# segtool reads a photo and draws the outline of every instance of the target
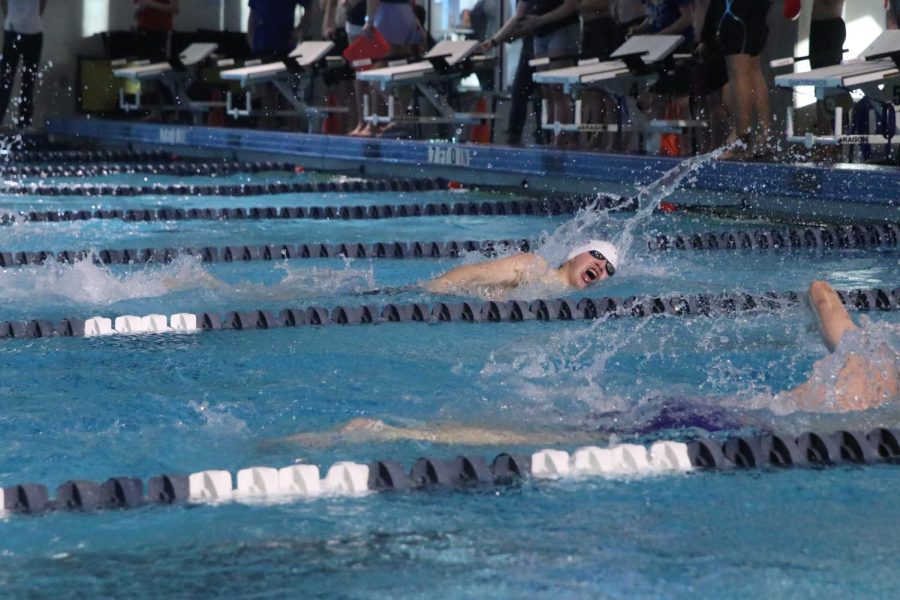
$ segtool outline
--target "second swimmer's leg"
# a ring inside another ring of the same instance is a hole
[[[849,330],[857,329],[837,294],[827,282],[821,281],[813,281],[809,289],[809,297],[817,314],[821,333],[825,344],[830,352],[834,352],[844,333]]]

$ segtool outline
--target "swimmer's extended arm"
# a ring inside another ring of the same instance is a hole
[[[796,409],[815,411],[819,410],[838,411],[863,410],[900,397],[900,374],[889,360],[881,360],[876,356],[867,356],[850,353],[838,369],[827,374],[827,379],[818,374],[820,361],[813,367],[813,375],[809,380],[778,396]],[[823,340],[829,352],[834,353],[845,333],[857,329],[836,293],[826,281],[813,281],[809,289],[809,298],[817,316]]]
[[[544,273],[547,269],[547,265],[544,259],[533,253],[522,253],[516,255],[487,261],[475,264],[458,266],[444,274],[426,283],[425,288],[432,293],[451,293],[458,290],[465,290],[483,286],[496,286],[513,287],[529,281],[531,274]]]
[[[228,287],[225,282],[204,271],[200,271],[189,280],[186,280],[174,277],[166,277],[162,279],[162,284],[167,290],[172,291],[183,289],[187,289],[202,286],[212,290],[222,290]]]
[[[602,434],[592,431],[533,431],[527,432],[486,428],[459,424],[435,424],[420,428],[396,427],[389,425],[378,419],[360,418],[353,420],[334,430],[322,432],[307,432],[264,442],[264,446],[277,446],[285,443],[319,447],[345,444],[396,441],[416,441],[436,444],[490,446],[595,442],[603,439]]]
[[[425,285],[427,290],[434,293],[446,293],[462,289],[469,289],[480,286],[504,286],[513,287],[527,280],[529,271],[546,268],[546,264],[539,256],[529,253],[525,253],[507,257],[482,262],[476,264],[459,266],[432,280]]]

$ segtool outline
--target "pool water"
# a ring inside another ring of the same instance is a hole
[[[409,467],[418,457],[493,456],[502,451],[532,452],[542,446],[447,446],[414,440],[301,446],[283,439],[298,432],[321,432],[357,417],[381,418],[393,425],[422,427],[450,423],[559,435],[558,447],[574,450],[592,436],[598,444],[772,431],[783,433],[896,426],[900,412],[896,404],[847,414],[797,412],[774,395],[803,381],[824,351],[809,309],[798,307],[727,316],[625,318],[578,322],[403,324],[315,327],[238,332],[20,340],[0,343],[5,380],[0,428],[0,485],[39,481],[52,488],[66,480],[182,473],[309,462],[325,468],[337,460],[397,459]],[[457,492],[440,491],[248,505],[238,503],[8,518],[0,544],[0,582],[8,596],[106,595],[377,597],[634,597],[884,595],[900,584],[894,565],[900,543],[889,532],[900,516],[896,495],[900,469],[880,466],[799,471],[708,473],[626,480],[583,479]],[[0,320],[265,309],[451,299],[413,289],[387,297],[359,295],[373,288],[414,284],[477,256],[458,259],[358,260],[326,259],[204,264],[187,258],[168,265],[48,265],[0,270]],[[567,217],[439,217],[365,221],[239,221],[25,223],[3,227],[3,251],[283,243],[319,243],[520,238],[547,241],[548,254],[559,253],[572,224]],[[813,278],[826,278],[838,288],[896,288],[900,270],[896,248],[774,251],[647,251],[646,238],[656,233],[757,228],[768,225],[675,214],[641,217],[618,274],[580,297],[804,290]],[[387,193],[227,198],[101,198],[103,206],[252,206],[457,200],[459,193],[433,192],[410,195]],[[637,219],[633,214],[580,217],[580,236],[619,236]],[[862,316],[864,328],[899,347],[900,313],[882,312]],[[0,197],[3,209],[70,208],[89,199]]]

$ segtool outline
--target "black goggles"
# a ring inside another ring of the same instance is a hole
[[[598,251],[594,250],[589,250],[588,253],[594,258],[598,260],[603,260],[605,263],[605,269],[608,276],[611,277],[615,274],[616,270],[615,268],[603,254]]]

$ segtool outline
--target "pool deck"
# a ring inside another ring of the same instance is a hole
[[[49,120],[47,132],[55,137],[84,139],[103,146],[168,149],[183,155],[217,155],[236,159],[285,160],[293,158],[304,167],[376,176],[446,177],[466,184],[557,192],[634,194],[637,186],[646,185],[680,163],[679,159],[644,156],[606,154],[539,148],[527,148],[424,141],[373,139],[247,129],[153,124],[85,118]],[[814,222],[867,221],[900,222],[900,168],[863,165],[818,166],[803,164],[746,163],[734,161],[708,161],[669,198],[683,206],[783,220]]]

